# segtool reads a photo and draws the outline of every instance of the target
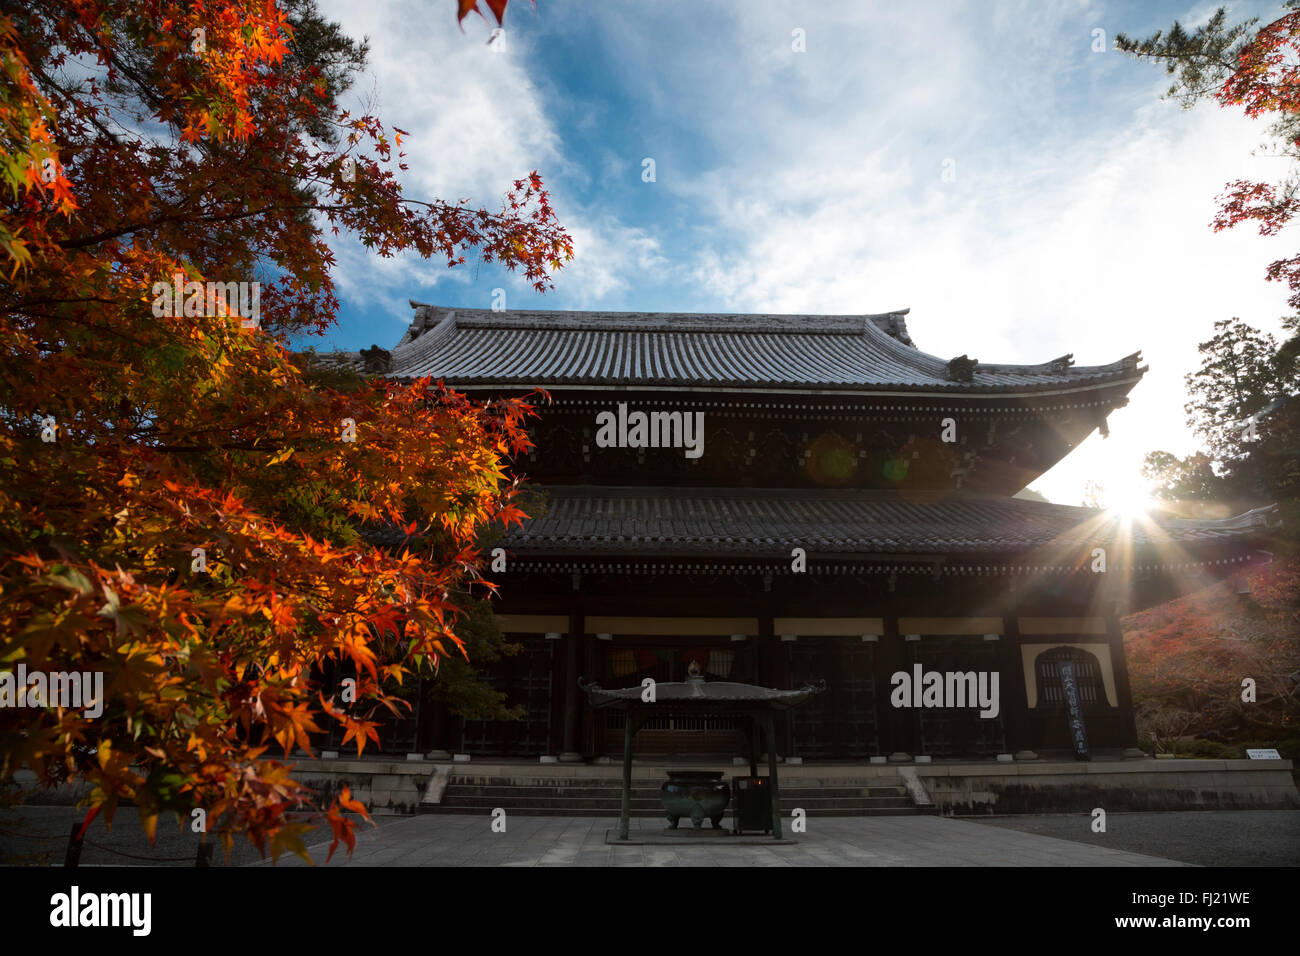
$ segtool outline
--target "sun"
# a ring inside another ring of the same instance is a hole
[[[1110,512],[1127,520],[1145,516],[1156,504],[1152,494],[1152,488],[1149,483],[1139,478],[1126,476],[1121,479],[1113,479],[1104,486],[1104,498],[1106,509]]]

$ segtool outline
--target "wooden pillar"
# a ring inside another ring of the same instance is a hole
[[[821,639],[817,659],[820,663],[821,677],[827,681],[826,693],[831,700],[831,713],[843,713],[848,707],[848,683],[846,674],[848,655],[845,646],[848,641],[861,639],[850,637],[830,637]],[[831,752],[834,757],[844,757],[847,748],[846,722],[841,720],[831,720]]]
[[[427,681],[421,677],[418,681],[415,716],[416,728],[416,737],[413,752],[425,754],[437,748],[434,742],[434,722],[436,706],[432,698],[433,681]]]
[[[773,837],[778,840],[782,838],[779,796],[778,768],[775,741],[773,712],[769,708],[764,715],[764,726],[766,732],[771,796],[771,820]]]
[[[619,829],[619,839],[624,840],[629,839],[630,795],[631,787],[632,749],[635,730],[633,713],[630,707],[625,711],[626,717],[624,741],[624,753],[622,775],[621,809]]]
[[[1011,753],[1034,750],[1036,743],[1032,738],[1032,731],[1029,724],[1026,678],[1017,615],[1010,614],[1004,617],[1003,635],[998,648],[999,669],[1001,673],[1000,684],[1002,699],[1001,704],[1006,750]]]
[[[460,747],[457,731],[460,725],[457,717],[453,715],[445,701],[435,696],[427,710],[429,714],[431,747],[423,752],[435,754],[437,759],[450,759],[450,755]]]
[[[426,686],[424,677],[417,677],[415,698],[413,706],[413,731],[410,746],[408,753],[417,753],[421,755],[427,751],[423,744],[427,738],[427,734],[423,733],[423,726],[426,721],[425,709],[423,703]]]
[[[782,686],[777,683],[778,678],[774,646],[774,624],[772,615],[766,611],[758,617],[759,632],[756,639],[756,683],[761,686],[773,687]]]
[[[765,609],[759,616],[759,635],[757,639],[759,656],[758,679],[759,686],[788,689],[790,685],[789,676],[783,664],[784,649],[774,631],[773,602],[769,600]],[[780,734],[779,743],[775,736],[767,738],[768,749],[775,747],[781,753],[789,754],[792,750],[792,732],[787,715],[776,722]]]
[[[1122,713],[1122,725],[1126,748],[1138,749],[1139,745],[1130,678],[1128,669],[1122,630],[1120,626],[1116,609],[1112,606],[1106,615],[1106,626],[1115,683],[1117,701]]]
[[[583,613],[576,608],[569,616],[568,632],[565,636],[565,663],[561,670],[563,674],[564,698],[563,738],[559,758],[560,762],[579,762],[581,758],[578,741],[579,725],[579,697],[577,684],[579,677],[579,645],[582,641]]]
[[[909,670],[903,641],[898,629],[898,617],[890,615],[884,619],[884,632],[877,646],[875,662],[877,723],[881,753],[887,756],[899,752],[915,754],[912,728],[909,718],[910,710],[893,707],[890,700],[893,688],[891,681],[893,673]]]
[[[592,758],[596,756],[596,721],[604,718],[598,718],[596,708],[587,705],[581,710],[582,744],[582,753],[585,758]],[[598,681],[602,677],[597,666],[596,656],[597,652],[596,646],[598,642],[588,636],[584,631],[580,633],[581,644],[579,650],[579,657],[583,662],[583,672],[589,681]],[[585,620],[581,626],[585,629]]]

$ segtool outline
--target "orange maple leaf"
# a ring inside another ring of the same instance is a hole
[[[486,17],[478,7],[478,0],[458,0],[458,22],[462,21],[471,11],[476,12],[486,20]],[[504,13],[509,0],[484,0],[496,19],[498,25],[502,25]]]

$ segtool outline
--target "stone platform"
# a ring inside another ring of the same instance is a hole
[[[783,814],[797,806],[822,816],[907,815],[924,812],[958,815],[1088,811],[1100,805],[1110,811],[1231,809],[1255,810],[1300,808],[1290,760],[1115,759],[1106,760],[940,761],[926,764],[814,763],[780,765]],[[497,759],[461,762],[374,759],[298,760],[297,778],[329,792],[346,785],[375,812],[451,811],[477,815],[503,805],[511,814],[618,816],[621,769],[616,763],[566,764]],[[633,761],[634,816],[660,816],[655,797],[668,769],[689,763],[676,759]],[[727,778],[748,773],[726,760],[688,762],[701,770],[722,770]]]
[[[1300,808],[1291,760],[1144,759],[1077,761],[938,761],[928,764],[810,763],[780,766],[783,815],[798,806],[816,816],[971,815],[1088,811],[1097,806],[1120,812],[1159,810],[1276,810]],[[454,812],[478,815],[501,805],[514,815],[618,816],[621,769],[617,764],[543,764],[530,760],[436,761],[369,757],[325,760],[294,758],[297,778],[329,797],[346,785],[374,813]],[[685,765],[723,771],[727,778],[748,772],[726,760],[692,761],[680,759],[633,761],[633,817],[662,817],[656,796],[666,769]],[[48,791],[38,789],[32,771],[18,770],[14,778],[24,790],[24,802],[35,804],[74,804],[88,793],[87,787],[67,786]]]

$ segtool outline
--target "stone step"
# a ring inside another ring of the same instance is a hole
[[[483,796],[446,795],[439,807],[459,807],[489,811],[498,806],[507,809],[518,806],[585,809],[619,808],[620,803],[618,799],[585,797],[579,798],[553,796],[538,794],[509,800]],[[781,797],[780,804],[783,810],[802,808],[810,812],[819,809],[858,809],[866,812],[872,809],[910,807],[911,802],[903,798],[860,798],[854,799]],[[633,808],[662,811],[662,804],[658,798],[634,798],[629,802]]]
[[[903,807],[884,807],[872,809],[850,808],[828,808],[814,811],[804,807],[810,817],[900,816],[937,814],[937,808],[922,808],[909,805]],[[619,818],[620,813],[619,807],[587,809],[521,806],[505,808],[508,815],[535,816]],[[417,812],[487,816],[488,811],[475,807],[449,807],[420,805]],[[631,808],[630,816],[638,818],[664,818],[664,812],[661,807],[655,810]],[[782,805],[782,816],[787,818],[793,808]],[[733,812],[730,807],[726,812],[724,824],[730,820]]]
[[[454,772],[438,804],[421,804],[419,811],[466,814],[487,814],[499,807],[512,814],[572,816],[617,816],[620,810],[622,781],[616,774],[598,777],[538,776],[526,770],[512,775],[491,772],[479,777],[469,768]],[[896,775],[848,778],[831,770],[824,777],[791,779],[781,787],[780,808],[783,816],[798,808],[813,816],[898,815],[930,811],[915,807],[902,781]],[[633,778],[630,794],[630,812],[639,817],[664,817],[660,791],[667,775],[659,771],[649,776],[643,771]],[[724,775],[729,784],[732,777],[745,774]]]
[[[452,796],[480,796],[506,799],[527,796],[541,792],[558,797],[577,798],[619,796],[622,787],[571,785],[535,787],[512,784],[488,785],[452,783],[446,788],[444,801]],[[822,787],[782,786],[781,791],[782,797],[868,799],[891,798],[906,798],[905,787]],[[633,798],[659,798],[660,787],[634,786],[630,789]]]
[[[450,771],[452,779],[479,782],[496,782],[504,780],[520,783],[544,784],[578,782],[600,787],[611,785],[617,787],[624,777],[616,767],[608,767],[600,774],[586,774],[534,773],[529,769],[512,770],[502,774],[497,767],[481,770],[469,763],[462,763]],[[818,786],[859,786],[896,783],[899,778],[897,774],[846,774],[831,767],[818,767],[818,774],[810,774],[808,766],[779,770],[780,778],[795,783],[809,783]],[[659,770],[647,771],[633,766],[632,783],[663,783],[669,775]],[[722,780],[730,780],[734,777],[749,777],[749,771],[742,766],[723,771]],[[758,768],[758,777],[767,777],[767,765]]]
[[[550,776],[532,775],[526,772],[507,775],[497,774],[479,774],[469,770],[457,769],[451,772],[450,782],[479,785],[576,786],[620,787],[622,778],[617,772],[603,776]],[[779,778],[784,786],[824,787],[831,786],[861,787],[866,786],[901,786],[902,782],[899,776],[837,776],[830,774],[815,777],[782,773]],[[631,780],[634,786],[660,786],[669,779],[666,774],[647,775],[634,773]],[[720,780],[731,784],[733,777],[745,777],[749,774],[725,774]],[[758,776],[767,778],[765,769]]]

